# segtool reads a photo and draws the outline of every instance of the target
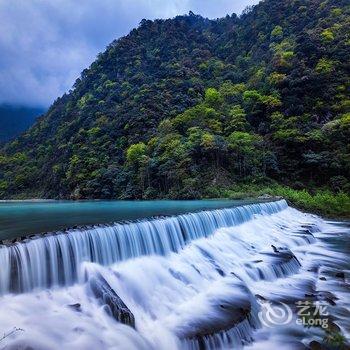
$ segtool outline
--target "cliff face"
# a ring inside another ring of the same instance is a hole
[[[344,190],[349,188],[350,159],[348,142],[350,119],[349,114],[350,10],[346,0],[321,1],[317,0],[266,0],[238,18],[234,15],[213,21],[192,14],[167,20],[144,21],[128,35],[110,44],[89,69],[84,70],[71,91],[57,100],[43,117],[24,135],[3,147],[0,156],[0,198],[35,196],[69,198],[150,198],[167,196],[181,198],[202,196],[208,187],[240,181],[258,181],[271,178],[288,184],[335,185]]]

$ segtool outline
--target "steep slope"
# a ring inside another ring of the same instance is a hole
[[[4,148],[0,160],[0,196],[4,198],[14,196],[31,196],[72,198],[109,198],[196,197],[205,194],[208,187],[225,185],[237,181],[263,181],[270,178],[290,184],[321,186],[331,183],[337,188],[347,190],[350,167],[348,142],[350,119],[349,113],[350,11],[347,0],[286,0],[265,0],[239,18],[235,15],[213,21],[192,14],[167,20],[144,21],[127,36],[112,43],[82,75],[76,82],[72,91],[56,101],[45,116],[24,135]]]

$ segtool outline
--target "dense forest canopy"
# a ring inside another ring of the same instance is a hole
[[[206,195],[211,187],[227,186],[233,183],[261,183],[275,181],[294,187],[329,187],[334,191],[350,192],[350,71],[350,6],[348,0],[264,0],[238,17],[234,14],[218,20],[209,20],[193,14],[166,20],[144,21],[128,35],[110,44],[89,69],[84,70],[71,91],[57,100],[29,131],[3,148],[0,154],[0,197],[109,198],[194,198]]]

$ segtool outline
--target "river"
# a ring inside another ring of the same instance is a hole
[[[234,206],[244,205],[253,202],[248,200],[190,200],[186,201],[166,200],[138,201],[87,201],[49,201],[0,201],[0,240],[10,239],[30,234],[34,234],[51,231],[56,231],[78,225],[87,225],[102,224],[124,220],[132,220],[146,218],[163,215],[172,215],[208,209],[215,209]]]
[[[168,201],[115,203],[111,202],[61,203],[4,203],[5,209],[16,214],[19,221],[28,216],[28,222],[13,222],[14,228],[10,235],[3,229],[8,238],[32,232],[53,231],[62,226],[114,222],[106,225],[81,226],[26,238],[0,246],[0,332],[5,335],[0,344],[5,349],[88,349],[159,350],[194,349],[294,349],[317,348],[321,342],[339,349],[350,337],[350,322],[349,273],[350,269],[349,224],[327,220],[290,208],[284,200],[267,203],[243,203],[223,201],[196,201],[180,202]],[[29,209],[41,207],[34,221]],[[44,212],[50,224],[46,226]],[[120,208],[131,215],[126,217]],[[144,219],[159,214],[164,216]],[[102,212],[111,206],[109,213]],[[81,206],[90,209],[86,213]]]

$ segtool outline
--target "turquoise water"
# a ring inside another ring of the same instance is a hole
[[[54,231],[77,225],[89,225],[103,223],[108,223],[123,220],[134,220],[154,216],[179,214],[201,210],[212,209],[237,206],[245,204],[252,203],[252,201],[242,200],[193,200],[183,201],[161,200],[153,201],[53,201],[31,202],[21,201],[0,203],[0,240],[9,239],[30,234]]]

